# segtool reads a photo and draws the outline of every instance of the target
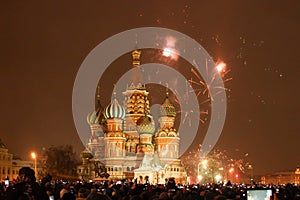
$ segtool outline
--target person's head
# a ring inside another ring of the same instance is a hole
[[[34,170],[28,167],[22,167],[19,171],[19,172],[20,181],[24,182],[23,181],[29,182],[27,181],[34,181],[34,182],[36,181],[35,174]]]
[[[76,198],[72,193],[68,192],[66,193],[62,196],[62,200],[76,200]]]

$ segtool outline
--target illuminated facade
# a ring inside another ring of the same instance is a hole
[[[0,141],[0,179],[3,180],[8,177],[11,181],[12,177],[12,162],[13,154],[9,153],[8,150],[4,144]]]
[[[17,179],[19,170],[23,167],[29,167],[33,169],[34,167],[34,162],[32,161],[24,161],[20,159],[14,158],[12,153],[9,153],[8,148],[3,144],[1,140],[0,141],[0,181],[2,181],[8,178],[10,180]]]
[[[268,184],[272,183],[275,184],[281,184],[294,183],[299,185],[300,183],[300,167],[297,167],[295,171],[286,171],[276,172],[271,174],[267,174],[267,175],[261,177],[261,183],[264,184]]]
[[[96,109],[87,116],[87,120],[90,126],[91,132],[87,148],[81,155],[83,163],[78,169],[79,178],[87,178],[91,179],[97,177],[97,170],[94,170],[94,166],[93,162],[98,162],[105,166],[105,170],[110,174],[110,179],[139,178],[142,182],[147,176],[150,183],[164,183],[166,178],[175,178],[176,182],[185,183],[187,178],[186,172],[179,158],[179,135],[174,126],[176,114],[175,108],[172,104],[168,96],[168,90],[166,96],[160,110],[159,127],[156,131],[154,119],[150,112],[150,103],[148,97],[149,93],[141,82],[141,75],[139,71],[141,50],[134,50],[132,53],[134,73],[133,79],[123,94],[125,99],[122,105],[116,98],[116,93],[114,90],[114,97],[109,105],[104,110],[100,103],[100,95],[98,89],[97,96],[97,102]]]

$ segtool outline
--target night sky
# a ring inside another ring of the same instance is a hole
[[[225,85],[229,90],[227,116],[224,129],[216,147],[222,149],[239,150],[241,154],[248,153],[249,159],[253,165],[255,175],[277,170],[294,170],[300,163],[299,132],[299,85],[297,80],[300,75],[300,57],[299,53],[300,39],[300,1],[290,1],[199,1],[189,1],[88,1],[50,1],[44,2],[36,1],[2,2],[0,16],[0,45],[0,80],[1,104],[0,121],[0,137],[12,153],[28,159],[31,150],[40,150],[51,145],[73,144],[78,153],[84,148],[75,129],[72,113],[72,90],[77,71],[85,58],[92,49],[110,36],[129,29],[141,27],[163,27],[179,31],[193,38],[204,47],[215,60],[222,59],[230,70],[228,76],[234,78]],[[107,99],[102,101],[104,106],[108,103]]]

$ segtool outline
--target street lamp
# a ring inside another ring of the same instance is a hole
[[[159,171],[162,169],[160,167],[156,166],[154,169],[156,173],[156,183],[158,186],[159,182]]]
[[[34,169],[36,177],[37,175],[37,169],[35,168],[37,168],[36,164],[37,158],[37,156],[35,152],[32,152],[31,155],[32,159],[34,159]]]
[[[250,179],[253,179],[253,167],[250,163],[248,166],[248,170],[250,170]]]

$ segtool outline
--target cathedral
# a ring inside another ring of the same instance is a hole
[[[112,180],[131,179],[137,179],[139,183],[164,184],[167,179],[174,178],[177,183],[187,184],[187,175],[185,169],[179,157],[179,145],[180,139],[179,134],[174,127],[176,112],[175,108],[168,96],[168,90],[166,91],[165,98],[160,108],[160,115],[158,121],[159,125],[157,129],[153,117],[150,112],[150,103],[148,97],[149,93],[141,81],[141,74],[139,73],[141,50],[134,50],[132,53],[132,64],[135,71],[133,78],[123,93],[124,98],[124,102],[118,102],[115,89],[111,102],[107,107],[103,108],[100,102],[100,93],[98,88],[97,94],[96,109],[87,115],[87,121],[90,126],[91,134],[85,150],[81,153],[82,163],[77,169],[78,174],[80,179],[91,180],[96,180],[100,177]]]

